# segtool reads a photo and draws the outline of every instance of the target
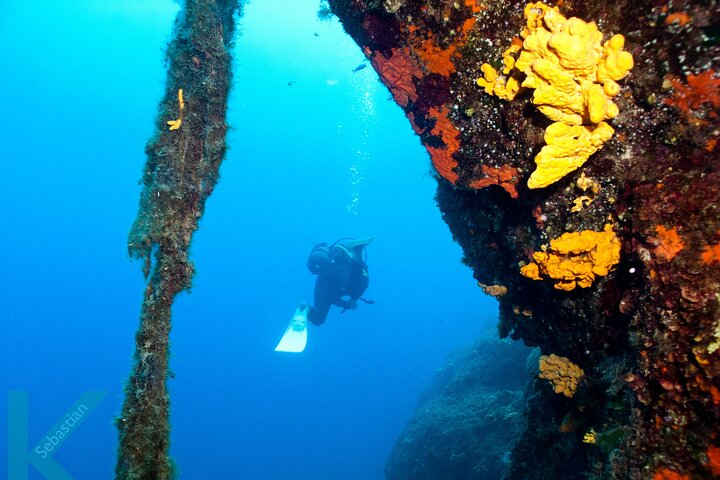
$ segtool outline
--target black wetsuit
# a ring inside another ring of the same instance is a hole
[[[310,308],[308,315],[309,321],[315,325],[320,325],[324,322],[332,304],[343,308],[343,310],[356,308],[356,301],[364,294],[369,284],[368,268],[362,259],[362,246],[351,252],[341,245],[333,247],[332,262],[319,273],[315,284],[314,303]]]

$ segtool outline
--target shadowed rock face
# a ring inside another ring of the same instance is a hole
[[[529,349],[520,345],[497,341],[480,341],[468,351],[449,360],[437,373],[432,385],[424,394],[415,414],[398,440],[386,467],[386,477],[391,480],[444,480],[480,479],[497,480],[504,475],[508,466],[509,453],[521,430],[526,359]]]
[[[332,10],[367,56],[427,149],[438,177],[437,203],[478,282],[508,288],[500,298],[499,333],[570,359],[586,372],[572,399],[555,399],[546,381],[530,385],[537,390],[527,427],[513,454],[510,478],[547,478],[527,472],[548,472],[561,461],[583,478],[710,478],[720,474],[720,332],[718,306],[720,275],[719,153],[720,71],[720,8],[717,1],[623,1],[615,2],[563,1],[558,9],[562,15],[596,23],[606,42],[614,34],[622,34],[635,62],[629,76],[619,81],[620,91],[613,99],[620,113],[608,121],[615,134],[579,168],[547,187],[531,190],[526,185],[551,120],[539,111],[527,89],[508,102],[487,94],[476,82],[486,61],[501,71],[502,55],[525,25],[525,2],[468,0],[328,0]],[[607,275],[597,276],[589,287],[559,291],[549,279],[533,280],[520,274],[520,268],[533,260],[533,254],[568,232],[601,231],[609,224],[621,243],[620,260]],[[553,453],[559,428],[564,427],[562,458]],[[582,442],[585,427],[598,432],[595,445]],[[562,426],[568,417],[580,428]],[[594,187],[582,188],[590,178]]]

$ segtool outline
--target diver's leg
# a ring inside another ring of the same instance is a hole
[[[325,321],[330,309],[331,304],[328,302],[320,301],[316,298],[314,306],[309,307],[308,318],[311,323],[317,326],[322,325]]]
[[[308,320],[313,324],[318,326],[324,323],[329,312],[332,297],[330,286],[325,275],[322,274],[317,277],[314,294],[314,305],[310,307],[308,314]]]

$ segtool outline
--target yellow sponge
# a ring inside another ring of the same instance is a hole
[[[608,223],[602,232],[587,230],[581,232],[567,233],[558,238],[551,241],[549,246],[544,246],[543,251],[534,253],[533,262],[521,267],[520,274],[535,280],[542,280],[544,275],[554,280],[556,289],[568,291],[572,290],[577,286],[584,288],[590,287],[596,277],[607,275],[613,266],[619,262],[620,258],[621,242]]]
[[[595,23],[573,17],[569,19],[560,14],[558,7],[550,7],[540,1],[525,6],[526,26],[521,33],[522,40],[515,38],[509,48],[503,53],[504,75],[500,75],[492,66],[486,63],[481,66],[483,77],[476,81],[488,93],[509,101],[513,100],[522,87],[534,89],[532,101],[542,113],[555,122],[547,130],[545,137],[547,144],[536,157],[537,169],[527,182],[530,189],[548,186],[579,167],[613,135],[613,129],[604,122],[618,115],[619,109],[612,99],[619,91],[618,81],[625,77],[633,66],[633,56],[624,49],[624,36],[617,34],[602,44],[602,34]]]

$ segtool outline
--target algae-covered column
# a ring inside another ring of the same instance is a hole
[[[146,281],[131,375],[125,389],[126,398],[118,421],[119,443],[116,479],[170,479],[174,474],[169,455],[169,398],[167,387],[171,306],[176,295],[191,286],[193,266],[189,258],[189,245],[204,210],[205,202],[217,182],[219,166],[225,155],[226,120],[227,99],[231,81],[231,56],[229,50],[232,44],[235,18],[240,8],[238,0],[186,0],[184,7],[177,17],[173,37],[167,51],[168,72],[164,96],[159,106],[155,132],[146,147],[147,160],[144,171],[140,207],[129,236],[129,252],[132,258],[143,259]]]

